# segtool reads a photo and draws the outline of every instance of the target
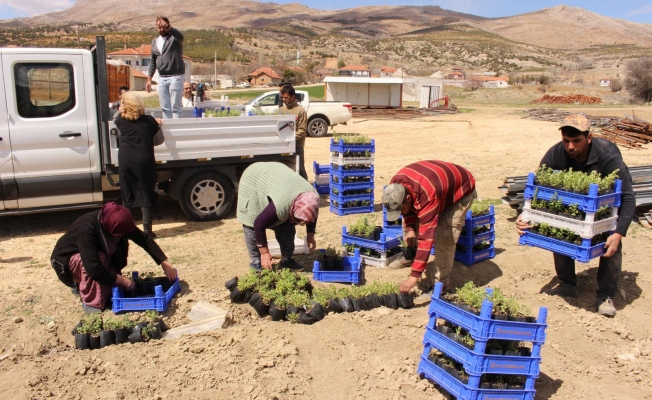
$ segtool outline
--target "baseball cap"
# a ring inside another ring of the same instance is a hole
[[[382,201],[387,211],[386,216],[388,221],[396,221],[401,215],[402,204],[405,196],[405,188],[400,184],[391,184],[385,187],[383,191]]]
[[[590,130],[591,126],[590,121],[585,117],[579,114],[573,114],[566,117],[562,123],[562,125],[559,129],[566,127],[571,127],[576,129],[582,132],[586,132]]]

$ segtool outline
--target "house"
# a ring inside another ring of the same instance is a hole
[[[335,101],[350,102],[353,106],[364,107],[373,107],[400,108],[402,105],[402,93],[403,79],[386,77],[382,78],[363,77],[353,76],[328,76],[323,81],[325,84],[325,93],[326,101]]]
[[[151,60],[151,45],[140,44],[142,46],[133,48],[125,48],[121,50],[106,54],[109,59],[117,60],[121,61],[127,65],[131,66],[132,71],[139,71],[146,76],[147,76],[148,71]],[[184,80],[190,82],[191,62],[191,57],[183,56],[185,68],[185,75]],[[155,71],[153,78],[152,76],[153,81],[158,81],[158,71]]]
[[[215,77],[216,81],[217,87],[221,89],[229,88],[233,88],[234,84],[234,80],[232,76],[220,74],[219,74]]]
[[[409,102],[419,102],[419,108],[429,108],[444,105],[444,82],[443,75],[439,72],[428,77],[412,76],[405,76],[402,92],[402,100]]]
[[[145,91],[146,89],[147,78],[148,78],[147,74],[140,71],[134,68],[133,67],[131,71],[132,73],[133,79],[134,81],[130,88],[135,91]]]
[[[252,86],[260,86],[277,85],[281,82],[282,78],[274,71],[268,67],[262,67],[254,71],[247,76],[247,79]]]
[[[611,79],[609,78],[602,78],[601,80],[600,78],[600,82],[599,86],[603,87],[607,87],[611,86]]]
[[[345,76],[366,77],[370,77],[370,72],[369,68],[363,66],[353,65],[348,65],[339,69],[339,76]]]
[[[314,70],[313,72],[318,78],[321,81],[324,77],[329,76],[333,74],[333,70],[328,68],[320,68],[322,69]]]
[[[481,76],[479,77],[474,77],[474,80],[481,81],[485,88],[505,88],[509,87],[509,76],[502,76],[498,77],[492,76]]]
[[[447,79],[454,80],[460,80],[460,81],[465,79],[465,75],[463,72],[459,71],[454,71],[447,75]]]
[[[393,75],[393,74],[397,72],[397,69],[395,68],[388,67],[384,67],[380,69],[380,76],[383,77],[392,77]]]

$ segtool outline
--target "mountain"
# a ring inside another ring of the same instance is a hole
[[[616,45],[629,44],[641,46],[652,46],[652,25],[631,22],[602,16],[579,8],[562,5],[530,13],[501,18],[486,18],[446,10],[436,6],[380,6],[360,7],[341,10],[315,10],[298,3],[284,4],[234,0],[140,0],[135,3],[130,0],[78,0],[71,9],[32,17],[9,20],[1,24],[7,27],[32,27],[80,23],[95,25],[110,24],[113,30],[154,30],[155,15],[167,15],[175,26],[182,29],[245,28],[254,29],[274,27],[298,29],[304,37],[314,37],[329,34],[338,34],[370,40],[435,30],[443,25],[452,24],[456,25],[465,24],[516,42],[550,48],[584,48],[596,45]]]

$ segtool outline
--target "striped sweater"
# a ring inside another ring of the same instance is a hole
[[[413,206],[409,214],[404,215],[404,221],[407,231],[414,231],[418,222],[418,250],[412,266],[411,276],[420,277],[425,269],[432,248],[434,244],[435,232],[438,222],[438,216],[445,209],[460,200],[465,196],[472,193],[475,188],[475,180],[471,173],[463,167],[443,161],[428,160],[411,164],[403,168],[392,178],[391,183],[398,183],[403,185],[407,192],[413,199]]]

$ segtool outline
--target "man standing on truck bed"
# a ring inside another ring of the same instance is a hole
[[[284,105],[278,109],[284,111],[296,116],[296,128],[295,132],[296,144],[296,153],[299,157],[299,173],[304,179],[308,180],[307,174],[305,168],[305,163],[304,148],[307,129],[307,114],[304,108],[296,101],[295,90],[292,85],[289,83],[280,87],[280,98]]]
[[[622,196],[616,228],[606,241],[604,255],[600,257],[597,275],[596,309],[599,314],[612,318],[617,312],[612,299],[616,294],[622,267],[622,247],[621,240],[626,234],[635,212],[636,202],[628,169],[617,146],[606,139],[593,138],[590,132],[591,124],[587,118],[579,114],[567,116],[560,127],[562,140],[549,149],[539,164],[557,170],[571,169],[587,173],[595,171],[604,176],[618,170],[618,179],[622,179]],[[553,252],[553,258],[559,283],[556,287],[543,291],[550,295],[578,298],[577,279],[575,271],[575,261],[570,257]],[[518,233],[523,236],[530,226],[521,220],[520,215],[516,222]]]
[[[182,100],[185,71],[185,67],[183,57],[183,47],[184,37],[182,33],[171,26],[168,18],[163,16],[158,16],[156,22],[156,27],[160,35],[152,41],[151,50],[151,60],[148,72],[148,80],[146,85],[146,89],[148,93],[152,91],[152,78],[156,70],[158,70],[159,76],[158,88],[160,104],[163,112],[163,119],[177,118],[181,118],[182,114]]]

